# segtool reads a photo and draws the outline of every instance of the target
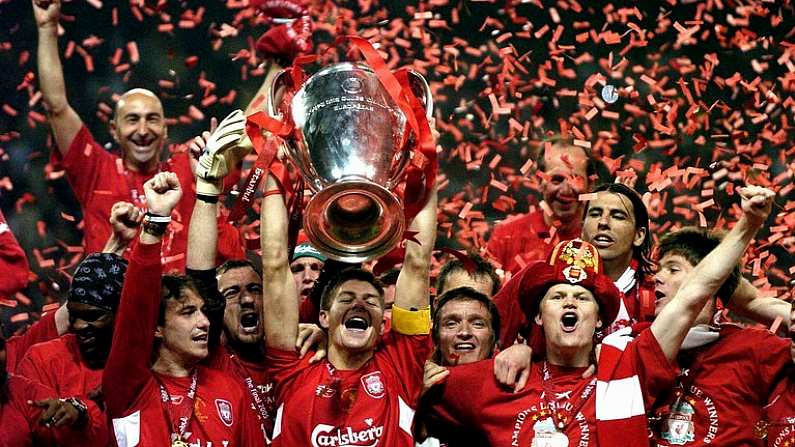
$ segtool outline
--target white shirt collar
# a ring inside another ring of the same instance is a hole
[[[614,283],[615,285],[621,292],[625,294],[629,291],[635,286],[636,282],[635,270],[630,266],[629,265],[625,271],[622,274]]]

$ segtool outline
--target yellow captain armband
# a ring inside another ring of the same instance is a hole
[[[404,309],[398,306],[392,306],[392,322],[391,326],[393,330],[405,335],[426,335],[430,333],[431,321],[430,307],[427,306],[418,310],[410,310]]]

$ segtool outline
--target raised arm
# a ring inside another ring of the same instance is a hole
[[[739,315],[753,320],[765,325],[771,325],[777,318],[781,317],[780,331],[785,331],[780,333],[784,334],[790,325],[790,303],[774,297],[768,297],[762,296],[759,290],[745,278],[741,278],[738,286],[727,304],[730,309]]]
[[[68,103],[62,65],[59,55],[58,40],[58,30],[61,4],[61,0],[33,0],[33,9],[38,31],[38,43],[37,58],[39,82],[42,95],[53,131],[58,149],[62,156],[66,155],[73,140],[84,123],[75,111]]]
[[[405,243],[405,252],[403,265],[396,283],[394,305],[406,310],[427,308],[429,304],[430,273],[431,255],[435,244],[437,224],[437,191],[435,186],[426,204],[413,220],[409,228],[409,232],[417,232],[415,238],[418,243],[408,239]]]
[[[119,256],[123,256],[125,251],[137,234],[144,215],[142,211],[129,202],[120,201],[115,203],[111,209],[110,223],[112,228],[112,232],[102,251],[104,253],[111,253]]]
[[[134,402],[142,388],[150,378],[149,363],[152,351],[161,295],[160,289],[162,270],[160,257],[161,239],[167,224],[145,222],[139,237],[139,242],[134,248],[126,275],[120,304],[116,316],[112,346],[103,372],[102,386],[105,391],[105,398],[108,414],[111,418],[121,416]],[[156,175],[143,185],[150,216],[170,216],[182,193],[176,173],[163,172]]]
[[[743,215],[734,227],[712,251],[690,272],[675,296],[657,317],[652,325],[651,330],[669,361],[674,360],[689,329],[709,299],[715,295],[739,261],[758,230],[764,223],[772,207],[774,193],[768,189],[753,186],[738,189],[742,199]]]
[[[263,291],[263,312],[262,319],[265,330],[265,339],[267,347],[286,351],[294,351],[299,319],[299,297],[289,265],[288,252],[288,217],[283,195],[277,181],[269,174],[266,181],[265,194],[261,207],[261,236]]]

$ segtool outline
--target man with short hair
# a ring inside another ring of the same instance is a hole
[[[109,153],[97,142],[76,112],[68,102],[63,71],[58,51],[58,23],[60,18],[61,0],[32,0],[33,9],[38,31],[38,72],[42,96],[53,132],[57,150],[52,152],[52,161],[63,167],[84,214],[84,245],[87,252],[100,252],[111,231],[108,221],[112,205],[119,201],[126,201],[145,209],[143,183],[160,171],[175,172],[183,185],[192,185],[195,162],[188,152],[174,153],[165,163],[159,163],[168,132],[161,100],[152,92],[141,88],[134,88],[122,94],[117,101],[113,118],[110,123],[110,134],[120,147],[121,157]],[[193,194],[187,194],[177,206],[174,218],[179,224],[172,226],[163,245],[167,271],[184,271],[187,240],[187,230],[194,199]],[[243,252],[237,231],[230,225],[220,221],[221,241],[220,250],[222,257],[231,257]]]
[[[472,264],[465,264],[460,258],[453,258],[446,262],[441,268],[437,276],[436,289],[437,298],[447,291],[461,287],[470,287],[490,298],[497,293],[500,287],[500,279],[493,264],[481,256],[475,253],[468,253],[467,256]]]
[[[309,242],[303,242],[295,247],[290,267],[293,277],[302,300],[306,300],[310,297],[312,290],[320,275],[320,273],[327,258],[316,249]]]
[[[205,303],[200,284],[187,277],[162,276],[161,244],[173,210],[180,201],[182,192],[177,175],[171,173],[158,173],[143,185],[149,211],[144,219],[143,230],[131,256],[115,326],[113,343],[102,380],[107,410],[118,446],[212,444],[230,447],[263,445],[264,437],[256,417],[249,409],[250,401],[245,392],[234,379],[221,372],[203,365],[209,354],[210,323],[204,311]]]
[[[721,445],[732,446],[763,446],[764,442],[755,428],[777,382],[792,371],[789,341],[778,337],[765,330],[741,327],[731,324],[713,325],[717,297],[731,296],[741,277],[738,264],[727,259],[721,261],[732,267],[732,274],[701,308],[684,341],[677,359],[681,372],[674,387],[658,396],[659,400],[650,412],[653,445],[660,446],[684,445],[689,446]],[[673,296],[689,286],[690,273],[722,239],[715,234],[699,228],[686,228],[666,235],[658,242],[659,268],[656,277],[657,315],[667,310]]]
[[[540,181],[543,201],[538,209],[530,213],[508,219],[495,226],[489,239],[487,249],[491,256],[498,261],[504,271],[515,273],[529,262],[545,259],[547,252],[559,241],[580,237],[582,211],[585,205],[579,199],[580,194],[588,191],[592,176],[596,177],[596,168],[588,149],[560,142],[554,143],[547,141],[542,144],[541,150],[537,158],[537,171]]]
[[[290,270],[287,254],[287,215],[282,191],[276,180],[269,174],[261,210],[264,302],[263,317],[265,323],[268,366],[274,380],[279,407],[273,440],[273,446],[316,445],[356,445],[413,446],[411,424],[422,386],[423,366],[430,349],[429,275],[430,261],[436,233],[436,194],[435,190],[421,212],[414,218],[409,231],[417,231],[415,238],[407,241],[403,265],[397,284],[391,331],[383,337],[383,289],[371,273],[360,269],[343,270],[325,286],[321,299],[320,323],[328,332],[328,357],[318,364],[310,365],[294,352],[300,298]]]
[[[741,188],[743,216],[724,240],[699,263],[687,277],[685,284],[647,330],[641,331],[633,341],[629,337],[634,330],[627,328],[604,338],[595,379],[583,378],[582,373],[592,361],[596,332],[605,322],[613,321],[618,312],[620,295],[610,278],[603,273],[601,260],[595,247],[583,241],[563,241],[552,252],[548,262],[529,265],[517,275],[522,281],[522,307],[542,329],[546,348],[543,361],[534,362],[530,385],[516,394],[501,388],[491,374],[483,374],[491,365],[484,362],[452,368],[445,384],[437,391],[442,395],[435,409],[452,423],[477,428],[487,435],[492,445],[647,445],[648,430],[644,409],[674,380],[676,368],[672,364],[691,325],[705,304],[731,273],[733,263],[738,261],[771,210],[773,193],[761,187]]]

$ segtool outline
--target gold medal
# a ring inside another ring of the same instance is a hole
[[[765,439],[767,436],[770,423],[764,420],[759,420],[754,426],[754,434],[757,438],[761,439]]]
[[[171,447],[189,447],[189,444],[177,437],[171,444]]]

